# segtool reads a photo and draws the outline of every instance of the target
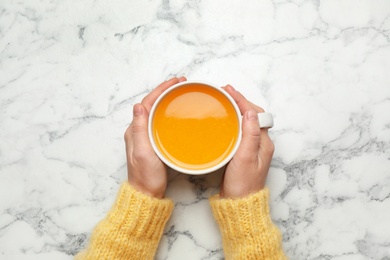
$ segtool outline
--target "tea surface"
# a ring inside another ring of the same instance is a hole
[[[153,133],[157,146],[161,153],[173,163],[183,168],[194,170],[199,170],[211,167],[219,163],[226,158],[233,148],[238,138],[239,128],[239,122],[234,107],[226,97],[216,89],[200,84],[193,84],[180,87],[167,94],[159,104],[156,109],[153,120]]]

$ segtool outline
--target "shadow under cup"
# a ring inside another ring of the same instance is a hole
[[[149,137],[154,150],[161,160],[167,165],[173,169],[180,172],[190,174],[205,174],[215,171],[228,163],[235,153],[241,140],[241,115],[239,109],[234,100],[230,97],[228,93],[222,89],[206,83],[200,82],[190,82],[186,81],[175,85],[168,89],[157,99],[150,112],[149,119]]]

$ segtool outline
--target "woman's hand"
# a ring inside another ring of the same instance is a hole
[[[268,129],[264,128],[260,128],[257,113],[265,111],[262,108],[248,101],[242,94],[238,92],[231,86],[227,85],[224,89],[229,93],[236,102],[243,116],[242,129],[242,141],[235,155],[228,165],[225,172],[224,178],[222,182],[220,196],[227,198],[240,198],[256,192],[260,190],[264,187],[274,150],[274,146],[268,134]]]
[[[168,88],[182,81],[186,81],[185,77],[175,77],[162,83],[144,98],[140,104],[133,105],[133,121],[127,129],[125,133],[126,153],[127,159],[128,179],[129,183],[137,190],[151,196],[158,198],[163,198],[167,185],[167,172],[166,167],[161,160],[157,157],[150,143],[148,135],[148,118],[150,110],[157,98]]]

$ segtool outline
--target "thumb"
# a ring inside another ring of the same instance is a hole
[[[148,128],[148,113],[145,107],[141,104],[136,104],[133,108],[133,114],[132,131],[134,146],[141,149],[149,145]]]
[[[241,144],[237,152],[241,154],[242,158],[253,158],[251,157],[257,158],[258,153],[259,149],[260,139],[260,132],[261,134],[257,113],[257,111],[253,110],[249,110],[244,113],[242,128],[242,139]]]

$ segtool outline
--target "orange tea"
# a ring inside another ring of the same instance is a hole
[[[229,156],[234,148],[239,137],[240,129],[240,122],[236,111],[230,100],[222,93],[218,90],[205,84],[197,83],[192,83],[175,88],[164,96],[156,106],[152,120],[152,135],[157,148],[164,157],[173,164],[185,169],[192,170],[203,170],[217,165]]]

